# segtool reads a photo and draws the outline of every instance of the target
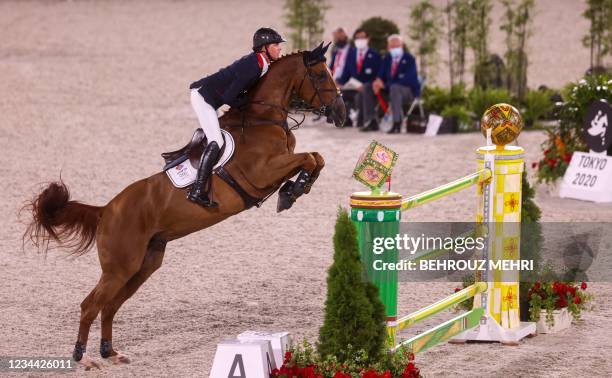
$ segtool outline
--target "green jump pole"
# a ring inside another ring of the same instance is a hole
[[[484,282],[478,282],[443,299],[428,306],[418,310],[398,320],[397,323],[398,330],[401,330],[433,316],[455,305],[475,296],[475,295],[486,291],[488,285]]]
[[[492,177],[492,173],[490,169],[481,169],[481,170],[451,182],[402,200],[401,209],[403,211],[433,201],[462,190],[489,179]]]

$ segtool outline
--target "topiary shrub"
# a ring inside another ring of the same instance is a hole
[[[393,21],[379,17],[371,17],[371,18],[364,20],[358,28],[365,30],[368,33],[370,42],[369,46],[382,54],[385,54],[387,49],[387,37],[392,34],[399,34],[399,27]]]
[[[360,260],[356,228],[345,209],[340,209],[336,220],[334,239],[334,256],[333,263],[328,272],[324,323],[319,332],[318,353],[322,358],[335,357],[339,361],[344,361],[350,357],[350,350],[362,350],[367,354],[366,361],[372,363],[378,362],[382,357],[386,341],[385,311],[383,303],[380,301],[378,288],[371,283],[364,280],[364,269]]]

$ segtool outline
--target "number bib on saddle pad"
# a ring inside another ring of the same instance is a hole
[[[178,188],[183,188],[193,184],[196,178],[198,167],[193,165],[191,160],[188,157],[186,160],[175,166],[165,171],[174,186]],[[233,138],[230,133],[224,130],[221,130],[225,142],[225,146],[222,154],[213,169],[222,166],[230,160],[234,152],[235,144]]]

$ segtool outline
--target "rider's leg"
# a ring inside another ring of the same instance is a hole
[[[197,90],[193,89],[191,92],[191,103],[198,117],[199,122],[207,137],[208,143],[200,161],[196,180],[189,191],[187,198],[192,201],[206,207],[212,207],[218,205],[209,198],[206,192],[206,186],[214,165],[216,162],[221,148],[224,144],[216,112],[214,108],[204,100]]]
[[[208,104],[200,94],[197,89],[191,89],[191,104],[198,118],[200,126],[203,130],[209,142],[216,141],[220,149],[223,146],[224,142],[221,132],[216,110],[209,104]]]

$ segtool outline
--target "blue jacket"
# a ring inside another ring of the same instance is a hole
[[[203,78],[191,84],[190,88],[199,88],[198,91],[208,103],[216,109],[225,104],[229,105],[232,107],[238,107],[245,104],[247,100],[246,96],[246,92],[256,84],[261,74],[261,69],[256,53],[253,52],[237,60],[230,65],[219,70],[218,72]]]
[[[398,84],[410,87],[412,94],[416,97],[420,97],[420,85],[417,73],[417,68],[415,59],[409,52],[404,52],[404,54],[400,60],[395,75],[391,77],[392,61],[391,54],[385,55],[378,73],[378,77],[383,80],[387,89],[393,84]]]
[[[376,78],[376,74],[379,72],[381,60],[380,56],[376,51],[371,48],[369,48],[365,54],[361,72],[358,72],[357,67],[357,49],[353,47],[350,47],[344,69],[342,75],[338,81],[340,84],[344,84],[352,77],[363,83],[367,83],[371,82]]]
[[[328,66],[329,66],[330,70],[333,69],[333,65],[334,66],[337,53],[337,49],[335,48],[334,48],[331,53],[331,58],[330,62]],[[350,50],[353,47],[349,47],[349,52]]]

